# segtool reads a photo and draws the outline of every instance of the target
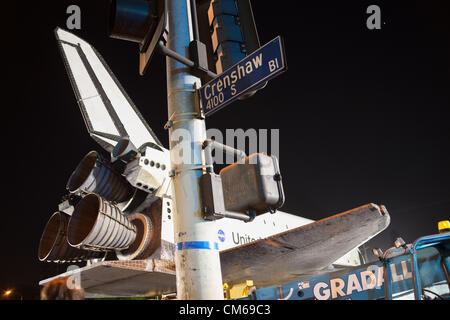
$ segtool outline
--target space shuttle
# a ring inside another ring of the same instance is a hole
[[[39,261],[61,263],[87,263],[84,267],[57,276],[80,275],[83,287],[88,294],[106,292],[110,295],[122,296],[144,294],[159,295],[176,290],[175,275],[173,221],[176,214],[171,183],[170,154],[157,137],[97,50],[87,42],[70,32],[57,27],[55,34],[67,73],[89,135],[104,149],[87,152],[69,178],[66,187],[67,191],[57,209],[50,217],[41,236],[38,252]],[[230,284],[252,279],[257,288],[291,281],[305,275],[316,274],[322,270],[338,269],[345,266],[362,264],[358,248],[385,229],[390,223],[390,215],[384,206],[371,203],[316,221],[277,210],[269,210],[256,216],[249,222],[226,217],[205,224],[205,228],[214,228],[217,235],[216,244],[220,254],[223,281]],[[108,286],[113,280],[124,283],[131,277],[112,272],[131,268],[137,278],[148,272],[154,273],[139,282],[144,284],[140,292],[135,285],[133,291],[121,292],[126,286]],[[42,285],[52,279],[41,280]]]

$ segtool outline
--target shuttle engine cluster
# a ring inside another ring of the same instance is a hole
[[[69,192],[59,206],[59,210],[52,214],[45,227],[41,237],[38,252],[39,261],[57,262],[61,263],[85,261],[93,259],[103,259],[108,252],[115,252],[117,258],[121,260],[145,259],[152,255],[160,246],[161,238],[161,199],[154,195],[160,186],[162,176],[153,176],[151,171],[146,169],[147,164],[155,160],[150,160],[151,148],[146,148],[147,157],[144,152],[135,152],[127,165],[122,161],[119,153],[116,148],[112,157],[117,156],[116,161],[111,162],[96,151],[91,151],[83,158],[70,177],[66,187]],[[164,162],[159,165],[159,169],[168,165]],[[127,170],[127,176],[120,173]],[[127,179],[132,180],[132,184]]]

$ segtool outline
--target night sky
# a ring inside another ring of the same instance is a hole
[[[284,38],[288,69],[250,99],[235,102],[208,118],[206,122],[208,128],[231,128],[280,129],[280,161],[286,196],[284,211],[316,220],[369,203],[384,204],[392,216],[389,228],[369,242],[369,247],[389,248],[396,237],[401,236],[408,244],[423,235],[437,233],[437,221],[450,218],[450,25],[448,1],[316,1],[253,1],[253,8],[261,45],[280,35]],[[2,51],[3,80],[2,93],[3,124],[2,155],[2,211],[0,229],[2,248],[0,268],[0,291],[9,287],[21,288],[25,297],[34,297],[40,280],[64,271],[66,267],[38,262],[37,251],[43,228],[65,193],[67,179],[83,156],[92,149],[103,150],[88,135],[60,56],[53,31],[56,26],[66,28],[66,8],[72,3],[81,7],[81,29],[74,32],[92,44],[102,55],[161,141],[168,147],[168,133],[162,128],[167,120],[165,58],[157,53],[144,77],[138,75],[138,44],[108,38],[107,33],[107,1],[34,1],[29,3],[3,4]],[[366,9],[371,3],[381,7],[382,30],[368,30]]]

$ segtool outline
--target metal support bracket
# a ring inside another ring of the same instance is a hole
[[[194,116],[198,119],[205,119],[205,114],[204,116],[203,110],[200,105],[200,99],[198,95],[198,92],[197,83],[194,83],[193,88],[194,89],[181,89],[172,91],[171,94],[178,92],[186,92],[193,93],[194,95],[194,102],[196,107],[196,111],[194,112],[176,113],[172,113],[171,115],[164,126],[164,129],[167,130],[172,127],[175,123],[191,120],[192,119],[183,119],[175,120],[179,117],[186,116]]]
[[[212,165],[204,164],[206,165],[199,165],[186,168],[185,168],[182,170],[177,170],[179,171],[172,170],[169,175],[172,178],[186,171],[204,169],[206,170],[212,168]]]
[[[164,45],[163,41],[159,41],[158,44],[158,48],[162,54],[163,54],[170,57],[187,66],[196,70],[206,73],[209,77],[213,78],[217,77],[217,74],[209,70],[204,70],[200,68],[197,67],[195,62],[181,55],[174,51],[169,49]]]

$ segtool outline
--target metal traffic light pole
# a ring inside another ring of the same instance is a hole
[[[205,120],[199,117],[195,88],[200,88],[200,79],[190,73],[192,69],[170,57],[166,57],[167,73],[167,87],[168,115],[171,120],[169,131],[171,167],[173,175],[172,187],[176,206],[176,212],[174,216],[175,261],[176,265],[177,293],[178,299],[196,299],[200,300],[209,299],[219,300],[223,299],[222,281],[220,260],[216,233],[213,221],[207,221],[202,218],[201,192],[199,181],[205,167],[202,154],[202,143],[206,138],[206,131]],[[186,56],[192,37],[191,11],[187,0],[171,0],[166,2],[167,6],[169,32],[166,47],[182,56]]]

